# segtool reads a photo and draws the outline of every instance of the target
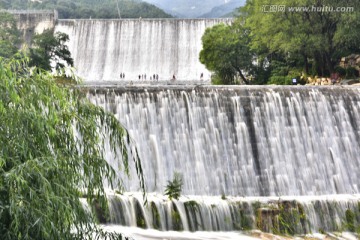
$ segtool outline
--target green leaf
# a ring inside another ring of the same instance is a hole
[[[141,187],[145,192],[141,163],[135,150],[129,150],[126,145],[133,147],[133,143],[127,132],[113,115],[90,103],[79,90],[67,85],[58,85],[50,73],[37,69],[31,72],[25,61],[6,61],[0,58],[0,89],[4,94],[0,94],[0,143],[0,240],[27,239],[89,239],[103,232],[94,223],[93,216],[86,212],[79,198],[82,189],[90,202],[96,199],[103,208],[107,209],[107,204],[104,181],[111,183],[116,188],[122,188],[118,169],[112,168],[104,158],[105,136],[111,136],[110,146],[120,164],[125,171],[122,175],[126,177],[128,170],[128,157],[132,158],[137,169]],[[119,239],[119,234],[109,235],[109,239]],[[123,155],[116,155],[120,148]],[[73,132],[75,125],[77,133]]]

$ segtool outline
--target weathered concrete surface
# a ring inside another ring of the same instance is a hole
[[[57,10],[8,10],[8,12],[14,15],[17,22],[17,28],[21,31],[23,40],[24,40],[25,44],[30,45],[34,34],[40,34],[48,29],[54,29],[55,25],[58,18]]]

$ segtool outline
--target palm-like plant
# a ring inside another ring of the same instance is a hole
[[[180,173],[175,172],[174,175],[174,176],[172,181],[168,181],[168,183],[165,190],[165,195],[167,195],[168,196],[170,200],[174,199],[178,200],[181,194],[183,182],[182,177]]]

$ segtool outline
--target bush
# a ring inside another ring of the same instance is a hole
[[[347,209],[345,213],[347,229],[351,232],[355,232],[355,216],[354,212],[349,209]]]
[[[281,61],[273,60],[271,63],[271,71],[272,75],[277,76],[284,76],[288,75],[289,69],[289,68],[286,63]]]
[[[223,82],[220,76],[217,75],[219,74],[213,74],[211,77],[211,83],[214,85],[223,85]]]
[[[292,77],[286,76],[271,76],[269,81],[268,84],[283,85],[291,85],[292,83]]]
[[[348,67],[347,69],[346,67],[346,78],[348,79],[355,78],[359,77],[359,72],[356,68],[352,67]]]
[[[170,200],[172,199],[176,199],[176,200],[180,197],[183,183],[181,175],[175,171],[174,176],[172,181],[168,181],[168,183],[166,187],[165,194],[166,195],[168,196]]]
[[[340,66],[336,66],[334,70],[336,74],[337,73],[340,77],[342,77],[346,76],[346,69],[344,69],[344,68]]]

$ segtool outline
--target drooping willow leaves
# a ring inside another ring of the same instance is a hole
[[[28,69],[26,61],[11,61],[5,62],[0,58],[0,239],[90,239],[100,235],[108,239],[114,238],[119,239],[118,235],[106,234],[95,225],[91,216],[87,213],[80,200],[85,195],[90,203],[95,200],[105,207],[106,205],[104,181],[111,183],[116,187],[120,187],[118,171],[108,164],[104,157],[104,149],[105,139],[110,139],[111,149],[120,162],[124,175],[128,174],[129,160],[135,160],[141,187],[144,191],[144,182],[140,162],[136,152],[125,146],[134,146],[126,130],[120,124],[113,115],[107,113],[99,107],[92,105],[87,99],[83,97],[80,90],[72,87],[59,86],[50,74],[37,69]]]

